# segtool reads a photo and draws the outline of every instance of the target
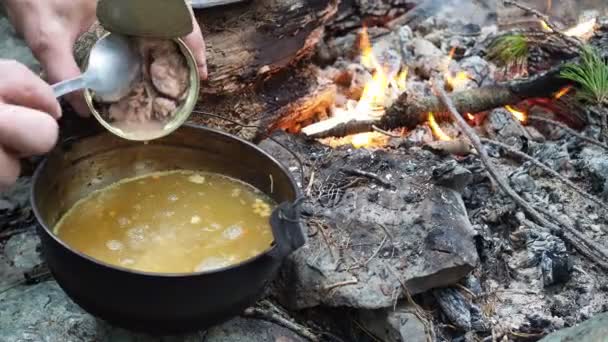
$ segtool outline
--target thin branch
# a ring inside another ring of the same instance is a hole
[[[597,140],[583,135],[566,125],[560,122],[546,118],[535,115],[529,115],[528,118],[529,120],[542,122],[553,125],[559,127],[569,133],[569,134],[589,143],[600,147],[604,149],[608,150],[608,145]]]
[[[276,323],[288,329],[293,331],[301,336],[306,338],[311,341],[320,341],[320,338],[303,325],[299,324],[292,320],[283,316],[276,312],[255,307],[246,309],[241,316],[247,317],[261,319]]]
[[[490,158],[479,137],[471,127],[467,124],[465,120],[458,112],[442,87],[436,84],[434,87],[440,101],[447,109],[452,120],[457,123],[460,129],[468,138],[473,146],[478,152],[479,156],[487,171],[505,193],[508,195],[536,221],[543,226],[550,227],[555,226],[547,220],[513,190],[504,177],[499,174]]]
[[[435,85],[434,88],[440,100],[447,109],[453,121],[457,123],[462,132],[468,137],[474,147],[478,152],[481,160],[489,174],[505,193],[513,199],[534,221],[540,225],[550,229],[572,245],[580,252],[603,268],[608,270],[608,255],[606,251],[574,228],[558,220],[561,227],[551,222],[514,191],[503,177],[498,174],[495,167],[489,157],[479,137],[458,112],[449,98],[443,89],[443,85]],[[545,214],[549,217],[554,217],[549,214]]]
[[[546,172],[558,179],[573,190],[582,196],[599,205],[608,210],[608,204],[607,204],[599,198],[593,195],[582,189],[575,184],[571,181],[560,174],[535,158],[527,154],[517,150],[506,144],[494,140],[483,138],[479,138],[482,142],[494,145],[499,147],[505,150],[509,153],[515,155],[532,163]]]
[[[525,5],[513,0],[504,0],[504,4],[514,6],[526,12],[530,13],[535,16],[544,21],[545,24],[555,33],[567,43],[571,45],[580,50],[583,46],[583,43],[579,39],[571,37],[567,35],[554,25],[548,16],[535,9]]]
[[[379,176],[373,173],[361,170],[355,169],[345,168],[341,168],[340,170],[345,173],[357,176],[365,177],[374,180],[384,187],[389,189],[393,189],[396,187],[395,186],[388,182],[384,180]]]

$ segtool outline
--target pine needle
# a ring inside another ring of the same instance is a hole
[[[498,37],[491,43],[488,49],[488,55],[489,59],[500,63],[503,65],[522,65],[527,60],[529,53],[529,46],[527,38],[522,34],[511,34]]]
[[[597,49],[590,46],[585,46],[582,50],[580,63],[570,63],[566,65],[561,73],[561,77],[576,82],[579,86],[579,90],[577,94],[581,100],[597,105],[608,104],[608,61],[601,56]]]

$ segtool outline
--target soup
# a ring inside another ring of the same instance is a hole
[[[273,237],[269,222],[271,211],[275,204],[272,200],[255,188],[240,181],[216,174],[190,171],[169,171],[125,180],[92,193],[79,201],[63,216],[54,229],[54,233],[62,240],[76,250],[107,263],[141,271],[171,273],[199,272],[228,266],[258,255],[270,247]]]

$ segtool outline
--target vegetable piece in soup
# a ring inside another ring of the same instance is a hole
[[[236,264],[260,254],[269,248],[273,239],[268,217],[276,204],[265,195],[248,184],[217,174],[188,171],[171,171],[125,180],[98,191],[92,193],[78,202],[64,215],[55,228],[55,234],[73,248],[96,259],[114,265],[141,271],[168,273],[181,273],[207,271]]]

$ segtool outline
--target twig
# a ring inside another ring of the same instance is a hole
[[[527,154],[517,150],[506,144],[494,140],[483,138],[479,138],[482,142],[494,145],[499,147],[505,150],[509,153],[513,154],[532,163],[546,172],[558,179],[580,195],[601,206],[608,210],[608,204],[604,203],[601,199],[593,195],[582,189],[575,184],[571,181],[560,174],[535,158]]]
[[[343,281],[328,285],[324,286],[323,290],[324,289],[326,291],[330,291],[336,289],[336,288],[344,286],[357,284],[359,282],[357,278],[355,277],[353,277],[349,280]]]
[[[379,246],[375,251],[363,264],[363,265],[367,266],[372,259],[375,258],[380,251],[384,246],[388,238],[388,234],[387,236],[386,234]]]
[[[511,5],[516,7],[535,16],[544,21],[547,26],[555,33],[567,43],[571,45],[580,50],[584,44],[579,40],[574,38],[567,35],[554,25],[548,16],[535,9],[519,3],[519,2],[512,0],[504,0],[504,5]]]
[[[587,238],[581,233],[572,227],[561,222],[561,227],[553,223],[548,220],[511,188],[505,179],[499,175],[494,166],[481,142],[479,137],[471,127],[466,122],[463,117],[459,114],[441,86],[434,85],[434,88],[440,100],[447,109],[453,121],[457,123],[462,132],[467,136],[479,154],[481,160],[487,171],[505,193],[513,199],[524,211],[530,215],[535,222],[552,230],[570,243],[580,252],[603,268],[608,270],[608,254],[600,247],[595,243]]]
[[[308,185],[305,192],[307,197],[310,197],[315,176],[315,172],[314,169],[311,173]]]
[[[361,170],[355,169],[345,168],[341,168],[340,170],[348,174],[364,177],[374,180],[384,187],[391,189],[395,189],[395,186],[388,182],[384,180],[379,176],[373,173]]]
[[[448,110],[448,112],[453,121],[456,122],[460,129],[468,138],[473,146],[478,152],[479,156],[487,171],[505,193],[511,197],[515,202],[534,218],[534,220],[543,225],[548,227],[555,226],[547,220],[513,190],[505,179],[497,171],[489,157],[486,150],[483,146],[479,137],[471,127],[466,122],[462,116],[458,112],[449,98],[441,86],[435,85],[434,87],[439,99]]]
[[[375,125],[372,125],[372,127],[373,131],[377,132],[392,138],[399,138],[402,136],[397,135],[387,131],[380,128]]]
[[[303,325],[299,324],[294,321],[279,314],[279,313],[266,310],[259,308],[254,307],[246,309],[241,316],[267,320],[276,323],[295,332],[311,341],[320,341],[320,338]]]
[[[426,313],[413,299],[410,292],[405,283],[397,273],[390,265],[386,265],[387,268],[393,275],[398,281],[402,289],[407,301],[414,309],[414,313],[423,324],[425,328],[426,337],[428,342],[434,341],[435,339],[432,321],[428,317]]]
[[[608,145],[597,140],[583,135],[566,125],[560,122],[546,118],[535,115],[529,115],[527,120],[543,122],[549,124],[559,127],[569,133],[569,134],[589,143],[600,147],[608,150]]]

